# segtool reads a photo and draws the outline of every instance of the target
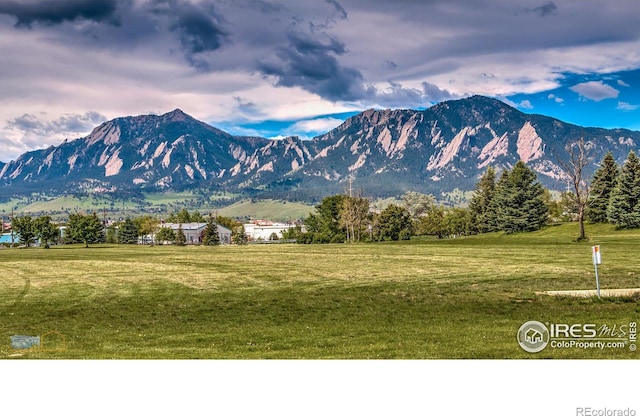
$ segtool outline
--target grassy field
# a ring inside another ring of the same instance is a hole
[[[546,349],[534,355],[521,350],[516,341],[517,329],[526,321],[620,325],[640,320],[640,304],[637,298],[605,299],[557,298],[535,294],[543,290],[588,289],[595,287],[590,245],[602,245],[601,283],[606,288],[640,287],[640,232],[618,232],[607,226],[588,227],[593,240],[584,244],[572,242],[578,227],[572,223],[522,235],[490,235],[453,239],[353,245],[264,245],[209,247],[96,246],[86,249],[79,246],[0,250],[0,358],[130,359],[155,358],[257,359],[276,358],[399,358],[408,359],[453,358],[600,358],[637,359],[639,354],[626,348],[617,350]],[[67,349],[60,352],[11,350],[10,335],[39,335],[51,330],[65,334]]]
[[[149,210],[153,210],[154,215],[165,215],[186,208],[191,212],[198,211],[205,214],[214,211],[219,211],[222,215],[238,218],[252,218],[276,221],[291,221],[304,218],[313,211],[315,206],[303,203],[269,199],[261,200],[244,200],[231,204],[231,202],[237,195],[225,193],[211,194],[207,200],[202,200],[200,196],[191,192],[167,192],[165,193],[148,193],[144,195],[144,200],[136,202],[131,200],[114,200],[98,195],[79,196],[14,198],[9,201],[0,203],[0,214],[6,218],[10,217],[13,207],[16,215],[51,215],[56,219],[65,221],[68,217],[69,212],[101,212],[105,208],[109,217],[116,218],[133,217],[147,214]],[[220,209],[221,204],[230,204],[224,207]]]
[[[315,210],[313,206],[297,202],[290,202],[279,200],[260,200],[252,201],[247,199],[223,208],[219,211],[221,215],[237,218],[243,218],[247,217],[259,219],[267,219],[275,221],[291,221],[305,218]]]

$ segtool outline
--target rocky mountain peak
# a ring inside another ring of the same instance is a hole
[[[602,158],[607,151],[612,151],[620,164],[631,149],[639,153],[640,132],[584,128],[539,115],[527,115],[497,99],[474,96],[465,99],[443,102],[425,110],[370,109],[348,119],[337,128],[311,140],[288,137],[278,141],[255,137],[236,137],[195,119],[178,108],[165,114],[118,118],[101,124],[88,137],[63,143],[59,146],[26,153],[16,160],[0,165],[0,189],[2,193],[87,190],[110,192],[138,190],[178,190],[189,188],[221,189],[254,195],[268,193],[313,198],[342,191],[347,178],[354,178],[356,186],[372,196],[397,195],[407,190],[439,194],[455,189],[470,190],[489,165],[499,170],[511,167],[521,159],[538,173],[539,180],[546,186],[560,190],[565,188],[557,158],[563,155],[565,143],[580,136],[592,143],[594,159]]]
[[[195,119],[178,108],[177,108],[172,111],[162,115],[161,118],[166,119],[173,122],[180,121],[195,120]]]

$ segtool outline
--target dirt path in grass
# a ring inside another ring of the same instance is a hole
[[[535,292],[539,295],[562,296],[583,297],[592,297],[597,296],[597,292],[594,288],[593,290],[573,290],[553,291]],[[640,288],[630,288],[628,289],[601,289],[600,293],[602,297],[623,297],[640,296]]]

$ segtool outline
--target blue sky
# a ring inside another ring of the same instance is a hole
[[[546,115],[566,122],[589,127],[624,128],[640,131],[640,69],[607,74],[565,74],[558,79],[559,87],[539,92],[496,97],[525,113]],[[325,133],[348,118],[359,113],[358,111],[333,114],[325,114],[302,120],[269,120],[228,123],[217,123],[218,127],[234,134],[277,138],[292,135],[309,138]],[[411,107],[417,109],[429,108],[428,105]]]
[[[0,162],[14,159],[25,151],[42,148],[87,135],[99,123],[120,116],[164,113],[179,108],[197,118],[232,133],[277,138],[292,135],[309,138],[333,129],[349,116],[370,108],[427,108],[439,102],[478,94],[498,98],[525,112],[544,114],[584,126],[619,127],[640,130],[640,10],[636,2],[624,0],[395,0],[233,0],[0,0]]]
[[[626,128],[634,130],[640,130],[640,70],[632,70],[606,74],[563,74],[563,78],[559,79],[560,87],[532,94],[517,94],[507,97],[509,103],[513,104],[523,112],[548,115],[564,121],[584,126],[612,128]]]

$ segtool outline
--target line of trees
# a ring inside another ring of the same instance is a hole
[[[12,222],[12,230],[18,237],[19,244],[29,247],[38,240],[43,247],[49,248],[51,242],[80,243],[84,243],[87,248],[91,244],[105,242],[106,238],[103,225],[96,214],[85,215],[81,214],[71,214],[67,226],[63,242],[61,233],[58,227],[49,216],[44,216],[33,218],[30,216],[22,216],[14,218]]]
[[[30,247],[37,241],[47,249],[52,242],[71,244],[82,243],[87,247],[91,244],[103,243],[122,244],[137,244],[141,237],[152,235],[154,241],[170,242],[177,245],[186,245],[186,236],[182,228],[182,223],[203,222],[207,224],[202,234],[202,245],[219,245],[218,224],[231,230],[233,244],[247,244],[244,226],[240,222],[228,217],[218,216],[214,219],[210,214],[207,220],[198,212],[190,213],[186,210],[172,213],[167,218],[180,224],[176,232],[168,227],[161,227],[159,219],[147,215],[133,218],[129,218],[105,228],[104,224],[98,217],[96,213],[88,214],[73,213],[69,215],[63,238],[59,224],[54,223],[51,217],[47,216],[33,217],[26,215],[15,217],[12,222],[12,228],[17,237],[17,242],[26,247]]]
[[[29,248],[38,239],[45,248],[49,248],[49,243],[56,242],[60,235],[58,227],[53,223],[51,217],[47,216],[38,217],[34,219],[29,216],[20,216],[12,220],[12,230],[19,236],[19,243]]]
[[[587,220],[594,223],[603,223],[607,222],[616,225],[617,229],[640,228],[640,161],[637,155],[631,150],[621,168],[617,165],[611,153],[607,153],[595,173],[592,181],[586,213]]]
[[[580,238],[585,238],[583,220],[593,223],[612,223],[618,228],[640,228],[640,160],[632,150],[622,166],[618,166],[610,152],[605,155],[590,182],[583,178],[584,169],[590,161],[585,142],[581,140],[568,146],[569,161],[561,164],[574,186],[573,192],[563,192],[559,201],[553,201],[549,192],[537,180],[536,173],[521,161],[503,171],[498,178],[494,168],[489,166],[477,184],[467,209],[438,206],[433,196],[414,192],[405,192],[399,204],[391,204],[379,212],[371,211],[369,199],[362,196],[335,195],[324,198],[305,220],[306,232],[300,227],[291,228],[283,234],[285,239],[295,239],[300,243],[331,243],[406,240],[415,235],[432,235],[442,238],[449,236],[476,234],[500,231],[507,233],[537,231],[550,221],[563,220],[576,220],[580,222]],[[150,216],[130,218],[105,230],[97,214],[70,214],[64,242],[91,244],[104,242],[128,244],[136,244],[141,236],[155,234],[155,241],[169,241],[179,245],[186,244],[186,237],[181,227],[176,231],[166,227],[159,227],[159,220]],[[202,240],[204,245],[216,245],[220,243],[216,223],[232,230],[232,241],[237,244],[246,244],[247,240],[242,224],[234,219],[221,216],[204,218],[199,212],[190,213],[184,209],[168,216],[166,221],[181,224],[196,222],[208,222]],[[19,242],[28,247],[38,240],[46,247],[60,236],[58,228],[47,215],[36,218],[21,216],[13,220],[13,229],[19,236]]]
[[[496,231],[503,231],[508,233],[534,231],[539,229],[548,222],[549,207],[545,204],[544,189],[541,184],[537,182],[535,172],[520,161],[510,170],[504,170],[499,179],[495,181],[495,170],[489,167],[477,185],[469,206],[470,231],[474,233],[482,233]]]
[[[305,221],[306,232],[302,232],[300,227],[292,228],[286,232],[283,238],[290,239],[294,238],[300,243],[335,243],[369,241],[387,241],[409,239],[413,234],[413,221],[418,215],[431,207],[433,200],[431,196],[413,192],[405,194],[406,204],[401,205],[391,204],[379,213],[371,211],[369,199],[361,196],[335,195],[326,197],[315,208],[315,213],[309,214]]]
[[[305,221],[307,233],[298,232],[297,239],[299,243],[317,243],[408,240],[415,235],[434,235],[440,238],[455,235],[464,235],[497,231],[503,231],[509,233],[539,230],[549,219],[549,197],[544,188],[537,182],[535,172],[520,161],[510,170],[504,170],[497,182],[494,168],[489,168],[477,184],[469,208],[448,207],[438,206],[433,196],[410,191],[403,195],[400,203],[390,205],[380,212],[370,212],[368,199],[359,196],[335,195],[324,198]]]
[[[553,200],[550,192],[538,182],[536,173],[522,161],[518,161],[512,168],[503,170],[498,178],[494,168],[489,167],[477,183],[468,208],[437,206],[434,196],[411,192],[404,193],[400,204],[392,204],[380,212],[369,212],[369,199],[359,196],[335,195],[324,198],[305,221],[307,232],[303,234],[300,229],[290,229],[286,237],[295,238],[301,243],[324,243],[397,240],[408,239],[412,236],[433,235],[442,238],[449,236],[477,234],[501,231],[508,233],[528,232],[538,230],[548,223],[558,221],[581,221],[581,238],[585,238],[582,218],[592,223],[603,222],[615,224],[617,228],[640,228],[640,160],[632,150],[621,168],[617,166],[611,152],[607,153],[589,184],[583,177],[583,172],[589,161],[585,143],[581,141],[569,145],[567,149],[570,159],[563,167],[572,180],[574,190],[561,193],[559,201]]]

